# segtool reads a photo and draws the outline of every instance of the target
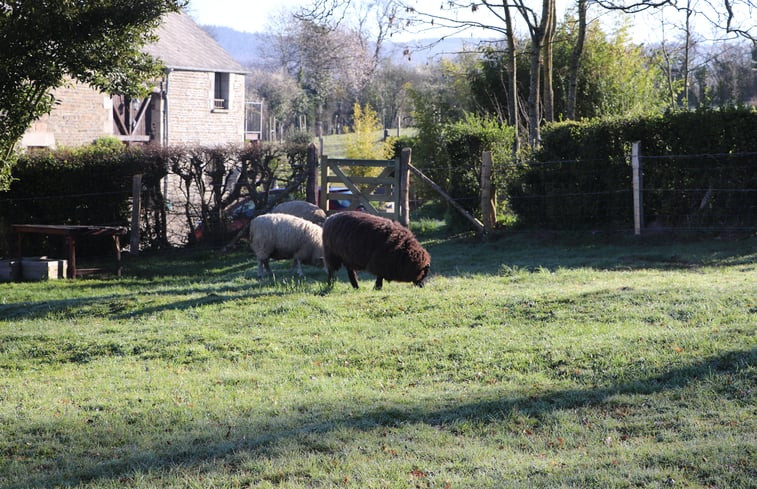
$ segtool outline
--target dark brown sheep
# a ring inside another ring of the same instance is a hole
[[[409,230],[392,220],[358,211],[345,211],[333,215],[327,218],[323,226],[324,261],[328,272],[329,285],[333,284],[334,274],[343,264],[347,270],[349,279],[354,289],[358,287],[356,271],[366,270],[376,276],[375,289],[382,289],[383,280],[411,282],[417,286],[422,286],[430,267],[430,256]]]

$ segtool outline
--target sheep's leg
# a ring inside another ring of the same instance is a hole
[[[268,273],[266,274],[273,276],[273,273],[270,267],[269,263],[269,259],[258,259],[258,277],[261,278],[265,275],[264,270]]]
[[[301,277],[304,275],[302,270],[301,263],[299,259],[295,259],[296,267],[298,275]]]
[[[379,276],[377,276],[374,288],[376,290],[381,290],[383,285],[383,277]]]
[[[353,288],[358,289],[358,284],[356,272],[355,270],[348,268],[347,267],[347,271],[350,282],[353,287]]]

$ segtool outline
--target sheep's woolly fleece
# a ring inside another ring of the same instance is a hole
[[[264,267],[267,274],[272,274],[269,264],[269,259],[288,259],[293,258],[296,262],[298,273],[302,275],[301,264],[321,266],[323,259],[322,230],[319,226],[299,217],[286,214],[271,213],[259,216],[252,220],[250,226],[250,245],[258,260],[258,275],[262,278]]]
[[[356,271],[365,270],[377,276],[375,288],[380,290],[384,280],[410,282],[421,287],[430,269],[430,255],[420,244],[409,229],[389,219],[357,211],[346,211],[332,215],[324,221],[323,232],[324,260],[329,274],[329,282],[333,283],[334,274],[343,264],[347,270],[350,281],[354,288],[358,287]]]
[[[298,201],[296,200],[283,202],[277,205],[272,209],[271,213],[280,213],[292,215],[302,218],[321,226],[326,218],[326,213],[318,206],[305,201]]]

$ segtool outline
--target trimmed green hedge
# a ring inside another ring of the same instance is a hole
[[[542,148],[531,157],[528,164],[505,189],[521,224],[529,227],[563,229],[614,228],[633,227],[630,154],[632,141],[640,141],[643,167],[644,209],[646,221],[666,226],[755,226],[755,190],[757,186],[757,110],[742,108],[724,108],[673,113],[655,117],[556,123],[542,130]]]
[[[223,210],[236,199],[250,197],[262,212],[269,206],[268,191],[274,185],[286,186],[287,194],[299,191],[306,176],[307,145],[295,143],[280,145],[234,145],[214,147],[179,147],[159,148],[150,146],[127,148],[117,145],[102,144],[73,149],[35,153],[21,156],[14,170],[14,181],[8,191],[0,193],[0,256],[15,256],[15,244],[11,226],[18,223],[41,224],[89,224],[130,226],[133,175],[142,174],[141,247],[159,248],[168,246],[166,225],[168,208],[173,206],[191,232],[200,220],[208,225],[207,238],[211,243],[216,235],[227,238],[221,221],[225,218]],[[24,246],[29,255],[63,253],[61,240],[40,238]],[[168,170],[179,176],[183,202],[167,203],[161,186]],[[76,244],[83,253],[101,254],[110,253],[110,244],[101,239]]]
[[[514,129],[491,118],[467,114],[462,120],[454,123],[438,124],[428,118],[419,117],[420,122],[419,133],[416,138],[404,138],[396,142],[395,147],[398,155],[402,147],[411,147],[413,151],[412,162],[427,176],[441,187],[464,208],[474,214],[480,214],[480,177],[482,153],[489,150],[492,154],[493,166],[493,180],[495,185],[504,186],[512,176],[513,170],[510,154],[514,138]],[[449,207],[445,217],[454,226],[468,227],[467,221],[455,210]],[[439,196],[432,190],[419,185],[415,194],[422,199],[438,200]]]
[[[75,149],[35,153],[21,156],[13,172],[14,180],[9,190],[0,194],[0,255],[12,256],[14,252],[10,225],[18,223],[43,224],[70,224],[129,225],[132,175],[143,173],[143,188],[159,190],[160,181],[166,173],[165,163],[159,151],[148,149],[127,149],[102,146],[88,146]],[[58,240],[44,241],[36,240],[28,245],[30,254],[37,254],[59,246]],[[94,241],[77,244],[84,252],[111,245]]]

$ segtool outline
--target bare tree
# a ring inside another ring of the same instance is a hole
[[[293,15],[297,20],[313,23],[332,32],[350,32],[362,52],[370,54],[371,63],[368,67],[368,75],[372,74],[379,65],[383,45],[394,29],[398,4],[390,0],[378,0],[367,2],[352,0],[314,0],[310,5],[299,8]]]
[[[577,98],[578,80],[580,65],[586,37],[587,19],[587,0],[577,0],[577,11],[578,17],[577,38],[571,54],[569,69],[569,82],[566,115],[568,119],[575,119]]]
[[[405,16],[402,23],[405,27],[414,28],[414,32],[429,30],[446,33],[438,37],[442,39],[475,29],[481,29],[505,36],[510,53],[508,57],[508,80],[511,90],[510,114],[511,123],[517,124],[517,105],[514,98],[517,91],[515,84],[516,77],[515,48],[516,39],[513,12],[522,19],[528,29],[531,42],[531,55],[528,104],[528,137],[530,146],[537,145],[540,138],[540,124],[542,116],[542,85],[545,89],[547,119],[551,119],[553,111],[552,72],[551,63],[551,45],[556,29],[556,0],[542,0],[540,13],[532,7],[533,3],[527,0],[483,0],[479,3],[462,0],[445,0],[440,11],[422,11],[406,0],[400,0]],[[484,20],[476,14],[482,7],[492,15],[493,20]],[[541,84],[543,72],[545,83]]]
[[[557,26],[555,6],[555,1],[553,0],[546,6],[549,10],[547,14],[548,18],[545,22],[545,29],[543,47],[543,55],[541,60],[543,68],[543,82],[544,104],[543,111],[545,120],[549,122],[554,122],[554,99],[553,76],[553,42]]]
[[[554,27],[555,4],[554,0],[542,0],[541,16],[530,7],[526,5],[526,0],[514,0],[515,10],[520,13],[528,28],[531,41],[530,79],[528,103],[529,123],[529,146],[534,147],[539,146],[540,136],[541,102],[541,69],[545,66],[542,57],[542,50],[553,41],[555,31]],[[551,77],[551,66],[545,70]],[[548,103],[552,104],[553,100]]]
[[[513,28],[513,23],[510,9],[504,8],[504,14],[506,29],[507,55],[507,66],[508,76],[507,80],[508,94],[508,109],[509,123],[515,128],[513,146],[513,155],[517,155],[520,150],[520,140],[518,100],[517,87],[517,71],[515,34]]]
[[[349,0],[317,0],[292,12],[292,23],[309,32],[307,36],[300,35],[294,46],[289,35],[285,35],[286,41],[282,42],[281,51],[298,51],[294,64],[300,67],[296,75],[290,67],[290,72],[303,82],[307,73],[317,74],[316,80],[328,81],[328,86],[323,85],[317,90],[309,90],[313,99],[318,123],[317,135],[322,135],[323,113],[328,100],[339,97],[354,100],[359,99],[380,64],[383,43],[392,31],[397,5],[389,0],[379,0],[372,2],[364,2]],[[291,58],[286,64],[293,65]],[[286,32],[292,32],[291,26]]]
[[[729,35],[733,35],[757,42],[757,25],[754,21],[757,4],[754,0],[703,0],[697,8],[692,8],[690,1],[686,0],[687,6],[681,8],[679,0],[595,0],[598,5],[609,10],[617,10],[633,14],[654,9],[660,9],[671,7],[678,9],[684,9],[693,16],[700,17],[717,30]]]

